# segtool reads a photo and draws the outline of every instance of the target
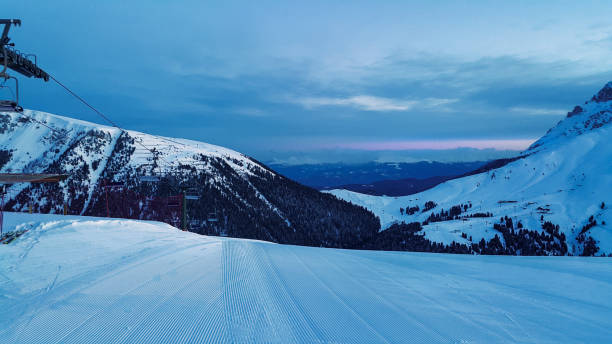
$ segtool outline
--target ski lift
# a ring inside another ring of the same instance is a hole
[[[197,229],[201,228],[201,222],[198,220],[193,219],[189,221],[189,227],[192,229]]]
[[[143,175],[139,177],[139,180],[142,182],[158,182],[160,181],[160,177],[155,175]]]
[[[218,222],[218,218],[217,217],[216,212],[212,212],[208,214],[208,222]]]
[[[167,206],[170,207],[180,207],[181,205],[181,198],[178,196],[169,196],[167,199]]]
[[[5,79],[3,84],[0,87],[1,88],[5,88],[12,92],[9,86],[4,85],[8,79],[15,79],[15,86],[16,92],[13,99],[6,100],[4,99],[0,100],[0,112],[15,112],[19,113],[23,112],[23,108],[19,104],[19,95],[18,80],[14,77],[10,76],[4,72],[0,72],[0,77],[3,77]]]
[[[21,26],[21,20],[17,19],[0,19],[0,25],[4,25],[0,39],[0,61],[2,69],[0,72],[0,78],[4,78],[4,83],[10,79],[15,79],[15,90],[14,99],[6,100],[4,99],[0,100],[0,111],[7,112],[23,112],[23,108],[19,104],[19,88],[18,81],[15,77],[11,76],[7,73],[8,68],[27,77],[33,77],[42,79],[47,82],[50,78],[49,74],[44,71],[37,66],[37,59],[35,55],[31,54],[24,54],[13,48],[14,43],[10,42],[8,35],[11,26]],[[34,56],[34,61],[30,60],[28,56]],[[6,87],[3,83],[2,87]]]
[[[198,195],[197,189],[192,187],[193,188],[187,188],[184,192],[184,196],[186,200],[199,200],[200,198],[199,193]]]
[[[102,186],[105,188],[110,189],[121,189],[125,186],[124,182],[112,182],[108,183],[106,183]]]

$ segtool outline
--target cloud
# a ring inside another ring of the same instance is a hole
[[[267,116],[267,113],[261,109],[244,107],[245,108],[238,108],[234,109],[234,112],[238,114],[253,117],[263,117]]]
[[[362,95],[345,98],[311,97],[303,98],[297,101],[309,109],[324,106],[348,106],[367,111],[404,111],[412,109],[417,103],[416,101],[396,100],[388,98]]]
[[[363,141],[343,142],[328,144],[317,145],[316,149],[342,149],[372,151],[396,151],[419,150],[449,150],[462,148],[485,149],[508,150],[523,150],[530,146],[536,139],[460,139],[458,140],[421,140],[373,141]]]
[[[470,148],[457,148],[459,149],[439,150],[417,150],[395,151],[366,151],[338,149],[334,150],[298,151],[276,151],[264,153],[261,157],[266,163],[273,164],[292,165],[334,163],[356,164],[376,161],[381,163],[400,162],[436,161],[443,162],[476,161],[485,161],[503,158],[509,158],[517,156],[517,150],[478,149]]]
[[[457,99],[429,98],[421,100],[410,100],[396,99],[366,95],[359,95],[345,98],[315,97],[308,97],[297,99],[296,103],[300,104],[306,108],[311,109],[324,106],[346,106],[355,108],[359,110],[366,111],[392,112],[395,111],[408,111],[417,107],[426,108],[432,108],[452,103],[457,101]]]
[[[27,48],[27,42],[36,43],[34,51],[57,77],[125,127],[161,135],[185,137],[225,145],[258,158],[279,147],[295,151],[317,148],[306,145],[334,142],[477,139],[489,138],[508,139],[539,137],[570,109],[588,99],[608,81],[611,76],[609,6],[574,4],[583,15],[577,18],[574,10],[551,11],[549,5],[531,1],[528,12],[524,4],[499,11],[498,6],[475,2],[468,7],[449,4],[424,5],[419,11],[409,2],[394,2],[383,9],[375,3],[359,3],[318,1],[303,3],[247,2],[210,4],[191,0],[175,2],[122,2],[122,11],[117,11],[117,0],[93,8],[85,3],[63,0],[40,4],[33,11],[26,2],[12,1],[6,11],[32,14],[28,24],[14,33],[20,48]],[[23,103],[32,107],[95,121],[97,117],[56,87],[49,87],[37,80],[23,79]],[[77,19],[88,28],[73,32],[65,49],[59,52],[53,38],[67,34],[62,23]],[[106,44],[90,45],[92,38],[103,43],[111,42],[115,49],[99,50]],[[118,20],[110,29],[104,20],[110,16]],[[159,26],[160,21],[181,22],[171,27]],[[359,157],[371,151],[349,150]],[[135,19],[131,14],[136,10],[144,14]],[[48,24],[49,12],[58,20]],[[394,158],[406,152],[393,150]],[[375,11],[379,20],[370,20]],[[159,49],[159,42],[165,42],[164,49]]]
[[[509,110],[513,112],[532,115],[555,115],[557,116],[562,115],[567,112],[567,110],[561,109],[546,108],[526,107],[513,107],[509,109]]]

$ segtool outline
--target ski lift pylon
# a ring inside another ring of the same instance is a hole
[[[31,77],[40,78],[47,82],[50,78],[50,75],[37,66],[36,56],[32,54],[24,54],[13,48],[14,43],[10,42],[8,35],[11,26],[21,26],[21,20],[17,19],[0,19],[0,25],[4,25],[0,39],[0,62],[2,65],[2,69],[0,72],[0,78],[3,78],[5,82],[9,79],[14,79],[16,84],[14,99],[8,100],[0,100],[0,111],[9,112],[23,112],[23,108],[19,104],[19,89],[18,80],[7,73],[8,68],[27,77]],[[34,56],[34,62],[29,59],[28,56]]]

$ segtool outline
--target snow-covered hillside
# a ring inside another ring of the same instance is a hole
[[[612,298],[612,261],[607,259],[570,257],[504,257],[345,250],[289,246],[257,241],[202,236],[180,231],[162,223],[87,217],[7,213],[5,230],[28,229],[26,233],[9,244],[0,246],[0,343],[389,343],[604,343],[612,337]]]
[[[225,163],[240,176],[272,172],[245,156],[232,150],[206,143],[180,139],[159,137],[133,131],[123,131],[117,128],[101,125],[37,111],[25,110],[23,115],[15,113],[2,113],[2,127],[0,131],[0,146],[8,157],[1,167],[2,172],[14,172],[35,173],[45,170],[63,158],[62,165],[71,165],[67,172],[78,170],[87,171],[88,179],[72,173],[66,184],[76,178],[86,191],[85,200],[80,213],[86,212],[97,183],[110,162],[118,163],[123,162],[121,168],[110,182],[120,179],[130,172],[137,171],[139,176],[155,175],[160,176],[183,167],[195,169],[199,172],[205,172],[212,177],[210,182],[214,184],[222,184],[224,175],[211,160],[219,159]],[[122,153],[121,161],[113,161],[113,153]],[[122,147],[117,143],[122,143],[128,147]]]
[[[181,139],[160,137],[133,131],[128,131],[41,112],[26,110],[23,114],[11,113],[0,113],[0,172],[51,173],[66,173],[68,178],[58,184],[35,185],[17,184],[10,187],[5,198],[5,210],[23,211],[31,207],[34,212],[47,213],[62,213],[65,205],[70,215],[105,216],[163,221],[178,227],[182,225],[183,209],[187,210],[185,225],[189,230],[200,233],[263,239],[277,242],[341,247],[341,236],[360,236],[360,231],[374,232],[378,231],[378,223],[370,212],[298,184],[275,173],[255,160],[229,149],[205,143]],[[187,201],[187,207],[182,206],[183,191],[193,197]],[[120,187],[104,188],[114,183],[120,183]]]
[[[612,166],[612,83],[608,83],[600,92],[582,106],[577,107],[544,136],[523,153],[521,158],[502,167],[483,173],[449,181],[421,193],[403,197],[381,197],[364,195],[342,190],[330,191],[338,197],[366,207],[379,216],[383,230],[395,223],[426,222],[423,231],[428,239],[438,242],[449,243],[453,241],[470,245],[483,239],[487,241],[498,235],[503,243],[504,238],[499,231],[493,228],[494,224],[506,226],[507,220],[500,221],[501,217],[510,217],[514,231],[520,221],[523,228],[543,232],[542,225],[547,221],[559,226],[559,231],[565,235],[570,254],[582,254],[590,236],[599,248],[598,255],[612,253]],[[447,212],[454,206],[460,206],[461,211],[453,216],[435,219],[431,214],[440,214],[442,209]],[[437,204],[435,208],[424,211],[426,201],[432,201]],[[469,217],[477,213],[486,214],[491,212],[492,217]],[[412,207],[411,215],[404,213]]]

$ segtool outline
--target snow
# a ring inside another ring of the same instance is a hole
[[[449,210],[452,206],[471,202],[473,206],[466,214],[481,212],[493,212],[493,218],[473,218],[466,221],[457,220],[432,223],[424,227],[425,236],[431,240],[448,244],[453,241],[469,244],[467,240],[461,237],[462,231],[473,238],[472,242],[478,242],[482,238],[489,241],[497,232],[492,229],[493,222],[504,216],[512,217],[515,224],[520,220],[529,230],[541,230],[539,207],[550,208],[550,213],[543,214],[545,220],[557,224],[568,239],[569,253],[578,254],[582,251],[575,239],[592,214],[598,223],[588,234],[596,240],[602,254],[612,253],[612,214],[609,209],[612,202],[612,146],[609,142],[612,137],[612,101],[603,103],[590,102],[583,106],[585,110],[580,114],[566,118],[524,153],[525,157],[500,168],[484,173],[448,181],[428,190],[408,196],[398,197],[373,196],[342,190],[329,191],[337,197],[368,208],[380,218],[382,230],[397,222],[423,222],[432,212],[439,213],[441,209]],[[421,210],[426,201],[434,201],[439,205],[433,210],[408,216],[400,214],[400,208],[419,206]],[[515,201],[515,203],[500,203],[500,201]],[[609,206],[600,208],[602,202]]]
[[[108,145],[105,146],[103,152],[96,154],[81,154],[86,160],[88,165],[93,172],[89,180],[90,185],[96,185],[99,183],[101,174],[102,174],[109,160],[103,158],[111,156],[113,150],[115,146],[120,135],[120,131],[116,129],[114,135],[111,135],[111,140]],[[86,200],[82,210],[80,214],[83,215],[85,211],[88,207],[91,201],[92,195],[93,197],[93,192],[90,192]],[[92,165],[95,159],[99,159],[100,163],[97,169],[94,169]]]
[[[40,173],[52,166],[58,167],[69,174],[73,171],[78,171],[60,184],[64,193],[64,199],[68,202],[82,197],[84,202],[76,204],[78,213],[84,214],[91,210],[89,206],[96,192],[96,186],[102,184],[100,179],[112,157],[123,164],[113,175],[115,181],[132,179],[136,176],[149,175],[187,175],[185,169],[209,176],[205,182],[224,191],[227,187],[225,178],[229,172],[247,181],[250,176],[275,176],[273,172],[250,158],[233,150],[207,143],[177,138],[169,138],[82,121],[39,111],[25,110],[23,114],[13,113],[0,113],[0,150],[10,152],[10,160],[0,162],[0,172]],[[6,201],[13,200],[27,185],[17,184],[8,187]],[[114,152],[122,134],[130,138],[122,144],[134,140],[133,144],[129,143],[119,152]],[[42,196],[30,195],[33,199],[37,197],[37,205],[42,206],[44,201]],[[74,194],[68,195],[68,185],[79,187]],[[59,211],[58,204],[50,204],[51,212]],[[22,209],[23,205],[16,199],[15,209]],[[270,208],[284,217],[275,206],[270,204]],[[78,177],[81,173],[88,173],[85,179]],[[257,194],[261,192],[251,185]]]
[[[599,258],[478,256],[396,252],[358,251],[290,246],[257,241],[202,236],[181,231],[162,223],[72,216],[6,213],[5,229],[28,228],[28,232],[10,244],[0,247],[0,343],[294,343],[404,343],[411,342],[444,343],[564,343],[607,342],[612,336],[612,260]]]
[[[3,132],[0,136],[0,146],[4,149],[13,149],[13,155],[9,165],[2,167],[3,172],[19,171],[28,172],[38,172],[46,167],[48,162],[59,156],[70,146],[71,140],[66,140],[66,138],[71,139],[81,135],[86,128],[81,121],[67,122],[62,126],[57,126],[50,120],[52,115],[45,113],[28,110],[24,110],[24,114],[10,113],[0,113],[7,116],[13,120],[11,124],[19,123],[7,133]],[[49,127],[60,130],[64,136],[61,144],[58,144],[60,140],[52,140],[51,138],[54,133]],[[23,125],[17,121],[27,119],[32,117],[36,122]],[[64,118],[58,116],[56,120],[64,120]],[[52,156],[48,156],[49,153],[56,153]],[[55,149],[48,149],[52,147]]]
[[[110,149],[107,153],[111,152],[118,135],[122,132],[119,128],[102,125],[39,111],[25,109],[23,115],[15,113],[0,113],[9,117],[15,122],[19,119],[33,118],[36,122],[18,126],[9,131],[10,135],[0,135],[0,147],[5,149],[18,148],[9,165],[2,168],[3,170],[24,171],[26,166],[34,161],[36,165],[29,168],[45,168],[53,158],[40,156],[43,152],[52,151],[49,146],[57,147],[57,141],[48,139],[53,135],[62,136],[53,132],[49,127],[64,133],[64,138],[68,140],[56,155],[61,155],[66,148],[80,136],[93,129],[111,134],[114,139],[106,149]],[[268,171],[244,155],[230,149],[202,142],[178,138],[171,138],[147,134],[131,130],[125,130],[129,135],[139,142],[135,145],[137,150],[130,162],[131,166],[136,167],[152,163],[153,155],[150,150],[155,149],[163,158],[157,162],[164,169],[169,169],[181,165],[187,165],[195,167],[201,170],[208,167],[197,158],[198,155],[224,159],[234,169],[239,173],[251,174],[250,169],[255,168],[262,171]]]
[[[237,172],[243,174],[253,174],[249,169],[256,168],[262,171],[267,171],[256,164],[247,157],[240,153],[223,147],[201,142],[183,139],[162,137],[142,133],[129,130],[129,135],[135,138],[139,143],[136,144],[136,153],[130,161],[130,165],[136,168],[153,162],[153,155],[150,150],[153,149],[160,152],[162,157],[157,163],[161,166],[162,172],[177,166],[182,165],[192,166],[200,170],[206,170],[210,168],[207,164],[198,159],[198,155],[202,155],[213,158],[219,158],[223,159]],[[235,163],[234,161],[238,161],[241,165]]]

